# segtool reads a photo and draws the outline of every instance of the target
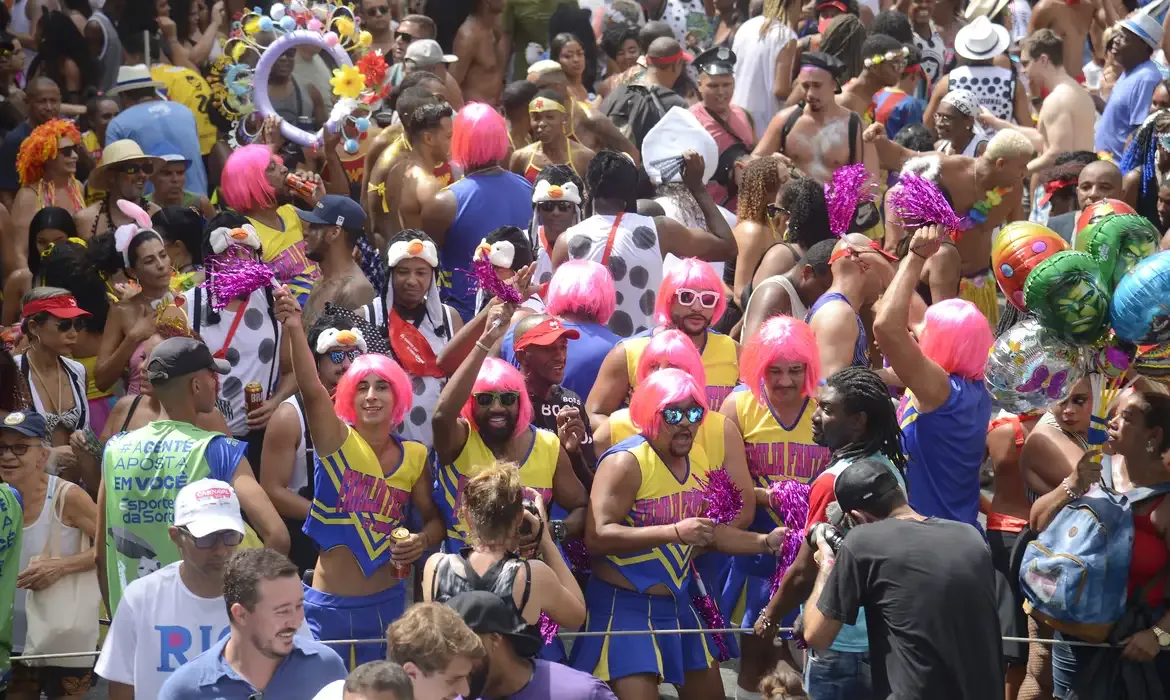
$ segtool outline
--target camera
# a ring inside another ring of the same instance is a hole
[[[838,528],[831,524],[826,522],[818,522],[808,529],[806,539],[809,546],[815,551],[818,547],[817,542],[817,538],[820,533],[823,533],[823,538],[834,554],[838,552],[844,539],[844,534]]]
[[[523,509],[534,516],[537,520],[543,524],[539,510],[534,500],[527,497],[523,498]],[[523,519],[519,528],[519,533],[523,536],[532,536],[532,525],[528,519]]]

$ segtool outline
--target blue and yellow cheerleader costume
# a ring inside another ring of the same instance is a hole
[[[701,355],[707,381],[706,392],[708,404],[712,411],[717,411],[725,399],[733,391],[739,380],[737,347],[735,341],[730,337],[714,331],[708,331],[707,340]],[[642,354],[652,337],[652,331],[645,331],[621,342],[622,346],[625,350],[628,382],[631,389],[637,385],[636,377],[638,364]]]
[[[391,532],[405,523],[409,517],[411,491],[425,469],[429,450],[423,444],[393,436],[402,449],[402,459],[392,472],[385,474],[377,456],[369,445],[352,427],[340,449],[330,455],[317,458],[314,473],[314,499],[302,530],[315,541],[323,552],[336,547],[344,547],[349,550],[367,578],[382,567],[390,564]],[[315,638],[321,641],[383,638],[387,626],[401,615],[405,608],[405,586],[400,581],[388,590],[366,596],[344,597],[305,587],[304,609],[306,619]],[[335,648],[351,668],[369,661],[386,658],[386,644],[363,644]]]
[[[689,588],[693,547],[682,544],[667,544],[637,553],[604,556],[605,561],[626,579],[635,590],[614,586],[594,576],[584,590],[588,614],[585,631],[644,631],[672,629],[701,629],[704,623],[692,603]],[[683,684],[685,673],[710,668],[714,659],[715,644],[707,634],[665,635],[641,635],[579,638],[573,645],[571,666],[605,681],[641,674],[654,674],[662,683]],[[702,516],[703,498],[697,479],[711,471],[704,449],[696,443],[689,454],[687,478],[680,482],[641,434],[613,446],[601,458],[617,452],[630,452],[640,464],[641,480],[632,509],[626,519],[626,526],[635,527],[675,524],[687,518]],[[671,595],[649,595],[644,592],[661,583],[671,591]]]

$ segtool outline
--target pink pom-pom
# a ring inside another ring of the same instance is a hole
[[[960,232],[963,227],[962,221],[955,213],[938,186],[934,183],[916,174],[908,173],[901,176],[898,183],[888,194],[887,201],[890,209],[898,218],[904,226],[914,228],[931,224],[937,224],[953,234]]]
[[[589,576],[591,573],[591,556],[582,540],[574,540],[564,544],[562,549],[565,557],[573,573],[578,576]]]
[[[253,259],[244,260],[232,254],[232,250],[239,245],[232,245],[224,254],[208,256],[205,265],[207,280],[203,285],[208,291],[210,305],[213,310],[220,311],[234,299],[248,296],[253,292],[270,284],[276,286],[275,274],[268,265]],[[253,252],[248,248],[249,257]]]
[[[308,21],[307,26],[307,30],[315,32],[320,32],[323,27],[322,23],[318,18],[313,18]]]
[[[743,508],[743,497],[741,491],[724,468],[709,471],[705,479],[701,477],[696,479],[704,495],[704,499],[707,504],[704,516],[711,519],[717,524],[727,524],[733,521],[739,515]]]
[[[559,631],[559,624],[554,621],[542,610],[538,620],[538,626],[539,632],[546,646],[552,643],[555,639]]]
[[[692,601],[708,629],[723,629],[726,623],[713,598],[709,595],[694,596]],[[717,659],[721,662],[729,660],[731,655],[722,633],[715,633],[711,635],[717,648]]]
[[[482,289],[489,295],[507,303],[520,304],[523,300],[518,290],[500,280],[491,262],[485,258],[474,260],[471,265],[470,275],[474,280],[478,289]]]
[[[831,181],[824,186],[826,204],[829,215],[831,232],[840,237],[846,233],[860,203],[873,201],[874,196],[867,186],[869,178],[869,174],[864,165],[859,163],[838,168],[834,173]]]
[[[769,489],[769,504],[783,520],[787,529],[782,547],[778,556],[777,567],[772,577],[769,595],[774,595],[785,573],[795,560],[804,539],[804,529],[807,521],[810,486],[795,480],[785,480],[772,483]]]

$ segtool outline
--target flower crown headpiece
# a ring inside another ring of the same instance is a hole
[[[879,65],[885,62],[894,61],[900,58],[905,59],[909,58],[910,52],[908,47],[903,46],[900,50],[893,50],[877,56],[869,57],[864,60],[864,66],[868,68]]]

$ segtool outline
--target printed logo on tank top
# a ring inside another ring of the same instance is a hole
[[[828,462],[830,453],[828,449],[820,446],[785,441],[781,442],[745,444],[748,466],[753,478],[771,481],[786,479],[796,479],[807,482],[820,473]]]
[[[711,410],[717,411],[722,405],[725,399],[732,394],[735,388],[734,386],[715,386],[709,385],[705,387],[708,404]]]
[[[406,507],[410,500],[410,492],[389,485],[384,478],[349,469],[343,475],[338,495],[338,511],[356,515],[360,528],[370,536],[375,545],[380,544],[403,520]]]
[[[634,526],[673,525],[687,518],[698,517],[703,513],[704,494],[697,490],[687,490],[658,498],[635,500],[630,516]]]

